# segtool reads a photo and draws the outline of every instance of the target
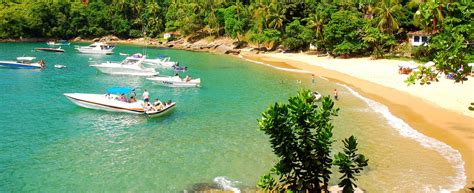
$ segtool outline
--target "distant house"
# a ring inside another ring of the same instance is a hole
[[[430,38],[431,37],[431,33],[429,33],[421,31],[418,31],[414,32],[409,32],[408,34],[408,38],[411,45],[414,46],[427,45]]]
[[[164,39],[168,39],[172,37],[174,38],[175,37],[180,34],[176,33],[178,32],[166,32],[168,33],[164,33],[163,37]]]

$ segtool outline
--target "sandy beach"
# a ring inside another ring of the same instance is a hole
[[[439,82],[435,82],[430,85],[408,85],[404,81],[407,75],[398,74],[398,64],[403,61],[385,59],[373,60],[369,58],[335,59],[328,57],[318,57],[314,55],[300,54],[286,54],[280,53],[260,54],[242,53],[242,57],[283,68],[291,68],[305,70],[319,76],[340,82],[349,86],[365,96],[380,102],[388,107],[393,114],[407,122],[414,128],[427,136],[435,138],[451,146],[460,152],[463,158],[467,177],[466,187],[474,187],[474,112],[468,110],[469,103],[474,101],[474,77],[463,83],[455,83],[451,80],[441,77]]]

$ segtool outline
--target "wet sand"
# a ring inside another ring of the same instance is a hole
[[[474,118],[465,115],[433,104],[419,97],[414,96],[406,92],[392,88],[343,73],[318,66],[292,60],[284,60],[266,55],[258,55],[245,53],[242,57],[252,60],[279,67],[284,67],[281,63],[285,63],[293,68],[300,69],[312,72],[317,76],[321,76],[347,85],[354,89],[358,92],[367,97],[375,100],[387,106],[393,114],[402,119],[415,129],[427,136],[437,139],[451,146],[460,152],[465,163],[464,165],[467,178],[466,187],[474,187]],[[306,74],[302,74],[302,76],[311,76]]]

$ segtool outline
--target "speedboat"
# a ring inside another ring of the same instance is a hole
[[[125,94],[129,94],[134,91],[134,89],[128,88],[109,88],[105,94],[98,94],[76,93],[64,93],[65,96],[72,102],[77,105],[85,108],[115,112],[122,112],[134,114],[148,115],[150,117],[156,117],[164,115],[170,112],[175,108],[176,104],[175,102],[166,103],[159,109],[152,107],[150,103],[145,104],[143,100],[131,101],[121,100],[121,98],[126,98]]]
[[[38,62],[34,62],[32,61],[36,59],[35,57],[17,57],[17,61],[0,61],[0,67],[15,68],[34,69],[41,69],[45,67],[45,62],[42,60],[36,61]]]
[[[64,49],[61,49],[61,47],[57,48],[35,48],[35,50],[39,51],[54,52],[64,52]]]
[[[166,57],[164,58],[146,59],[144,60],[144,64],[145,63],[154,67],[167,68],[172,68],[178,64],[178,62],[171,61],[170,57]]]
[[[81,46],[76,48],[79,52],[89,54],[112,54],[115,47],[116,46],[109,45],[101,42],[97,42],[87,46]]]
[[[99,64],[89,65],[96,68],[100,71],[104,73],[110,74],[121,75],[148,76],[154,76],[159,74],[159,72],[156,72],[154,68],[145,68],[142,64],[144,60],[144,57],[139,57],[139,56],[134,54],[134,55],[126,58],[126,59],[119,63],[113,62],[108,62]]]
[[[66,68],[66,66],[58,64],[55,64],[54,67],[58,69]]]
[[[315,91],[314,91],[311,93],[313,97],[314,97],[316,101],[320,100],[322,97],[323,96],[319,93]]]
[[[149,80],[153,81],[153,83],[165,86],[172,87],[200,87],[200,78],[194,79],[187,77],[183,79],[182,79],[178,76],[169,76],[167,77],[156,77],[146,78]]]
[[[71,43],[66,40],[60,40],[57,42],[53,41],[49,41],[48,40],[47,45],[54,46],[62,46],[71,45],[69,44]]]

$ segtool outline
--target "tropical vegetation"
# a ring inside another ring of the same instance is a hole
[[[340,185],[344,192],[353,192],[353,187],[358,187],[355,183],[356,177],[368,164],[368,160],[361,154],[357,153],[357,143],[356,138],[352,136],[344,140],[344,153],[338,153],[332,159],[333,130],[334,126],[331,122],[333,116],[337,116],[339,109],[334,107],[334,103],[329,96],[323,97],[319,103],[309,90],[301,90],[297,96],[288,98],[288,104],[284,104],[276,103],[272,105],[262,114],[262,118],[258,120],[260,129],[266,133],[270,138],[271,147],[278,158],[276,165],[272,168],[268,174],[262,176],[257,186],[271,192],[320,192],[328,190],[331,171],[331,167],[335,165],[339,167],[339,171],[343,174]]]
[[[433,76],[440,74],[454,74],[455,81],[463,81],[471,69],[467,64],[474,60],[472,42],[474,38],[472,23],[474,5],[473,1],[435,0],[340,0],[336,1],[324,0],[285,1],[271,0],[80,0],[66,0],[62,1],[44,0],[2,0],[0,4],[0,39],[17,38],[55,38],[68,39],[80,36],[88,38],[112,34],[122,38],[159,37],[165,32],[178,32],[184,36],[192,36],[197,34],[201,37],[210,36],[220,37],[225,36],[252,43],[264,49],[277,49],[279,45],[289,51],[307,50],[312,44],[318,53],[328,53],[334,56],[347,57],[365,55],[371,55],[378,58],[394,55],[410,54],[427,61],[434,61],[438,70],[430,74],[414,74],[407,82],[412,83],[421,79],[423,83],[433,80]],[[421,30],[432,34],[428,45],[415,48],[407,47],[407,33]]]

